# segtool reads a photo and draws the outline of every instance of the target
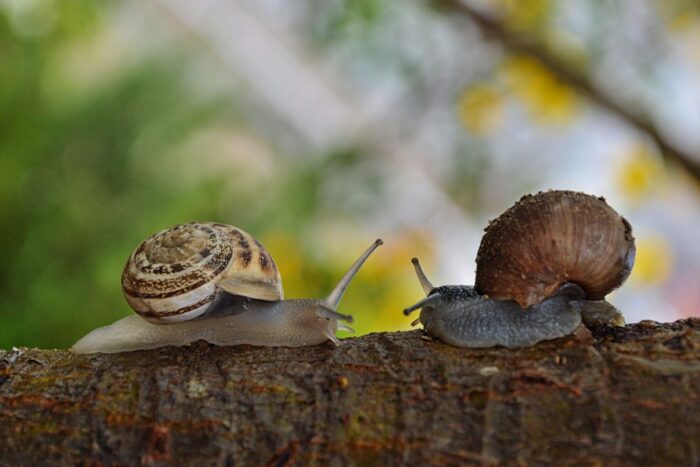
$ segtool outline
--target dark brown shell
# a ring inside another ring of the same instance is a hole
[[[477,265],[475,287],[481,293],[498,300],[514,300],[524,308],[538,303],[555,293],[559,286],[567,282],[576,283],[584,289],[589,299],[598,300],[623,283],[631,271],[634,262],[635,246],[630,224],[605,203],[604,198],[571,191],[549,191],[522,197],[518,202],[489,224],[482,239],[476,261]]]

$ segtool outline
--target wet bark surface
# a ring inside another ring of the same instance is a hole
[[[665,324],[646,322],[621,328],[580,329],[576,335],[515,351],[504,349],[457,349],[427,338],[421,331],[375,334],[343,341],[337,349],[330,344],[304,348],[215,347],[200,341],[193,346],[117,354],[75,355],[63,350],[14,349],[0,352],[0,463],[8,465],[117,465],[121,464],[272,465],[322,464],[343,465],[543,464],[612,465],[700,465],[700,318]]]

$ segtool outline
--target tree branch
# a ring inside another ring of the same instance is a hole
[[[200,341],[193,346],[118,354],[75,355],[63,350],[18,349],[0,353],[0,465],[120,465],[177,463],[186,465],[391,464],[529,464],[634,465],[652,462],[659,465],[696,465],[698,460],[700,433],[700,319],[690,319],[670,324],[642,323],[621,328],[599,328],[592,333],[583,328],[576,335],[516,351],[504,349],[458,349],[427,339],[420,331],[377,334],[346,340],[337,348],[329,344],[303,348],[214,347]]]
[[[616,115],[631,126],[644,133],[654,141],[663,156],[684,168],[692,176],[700,182],[700,162],[697,157],[687,152],[666,138],[647,116],[640,112],[634,111],[621,104],[604,90],[594,84],[593,80],[584,73],[580,73],[573,69],[564,59],[553,52],[544,44],[511,30],[502,23],[479,12],[459,0],[432,0],[432,4],[442,11],[453,12],[467,17],[482,30],[486,37],[497,41],[509,51],[527,56],[536,60],[564,83],[599,106]]]

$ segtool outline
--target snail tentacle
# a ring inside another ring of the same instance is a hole
[[[347,332],[351,333],[355,333],[355,331],[354,329],[339,321],[337,323],[337,328],[338,330]]]
[[[352,323],[354,318],[350,315],[341,314],[322,303],[318,305],[318,311],[317,309],[318,316],[327,319],[339,321],[341,320],[346,321]]]
[[[421,266],[417,257],[413,257],[411,261],[414,267],[416,274],[423,289],[427,297],[434,288],[434,287],[428,279]]]
[[[377,248],[383,244],[382,239],[377,239],[353,264],[343,277],[341,279],[334,289],[328,296],[325,301],[329,308],[336,309],[340,301],[348,286],[361,267],[367,259]]]
[[[405,316],[409,316],[414,310],[430,307],[436,307],[442,303],[442,297],[438,294],[432,294],[411,306],[404,309],[403,312]]]

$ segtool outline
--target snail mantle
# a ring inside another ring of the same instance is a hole
[[[580,327],[575,334],[520,349],[454,347],[432,339],[422,331],[374,334],[342,341],[337,348],[329,341],[314,346],[286,348],[240,346],[219,348],[201,341],[185,347],[169,347],[124,353],[80,355],[61,350],[17,349],[0,353],[0,465],[144,464],[259,465],[531,464],[632,465],[697,465],[700,441],[700,319],[689,319],[667,324],[644,322],[623,327]]]

